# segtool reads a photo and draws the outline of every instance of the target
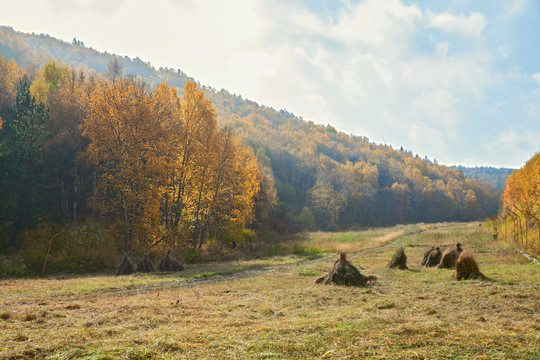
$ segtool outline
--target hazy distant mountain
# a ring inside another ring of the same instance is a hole
[[[505,188],[506,181],[509,176],[515,169],[507,168],[483,167],[474,167],[452,166],[461,172],[468,177],[484,182],[488,183],[497,189],[502,190]]]
[[[277,229],[304,228],[344,228],[424,221],[425,222],[478,219],[497,212],[500,193],[489,185],[468,179],[459,171],[418,157],[408,150],[396,150],[389,146],[370,143],[367,138],[338,132],[335,128],[307,122],[284,110],[277,111],[228,92],[201,86],[214,104],[220,125],[232,127],[243,142],[253,148],[261,165],[273,180],[280,201],[273,217]],[[104,53],[85,47],[76,39],[69,43],[44,35],[19,33],[8,27],[0,27],[0,55],[7,60],[13,59],[21,65],[38,68],[52,60],[91,72],[103,73],[111,59],[117,58],[127,75],[133,76],[153,87],[162,81],[181,89],[190,78],[181,71],[165,68],[156,69],[141,60]],[[502,183],[506,177],[496,178]],[[487,178],[478,176],[482,181]],[[500,188],[500,183],[493,183]]]

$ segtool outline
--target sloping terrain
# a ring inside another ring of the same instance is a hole
[[[220,125],[232,128],[244,145],[252,148],[265,175],[268,199],[274,199],[278,206],[270,210],[270,222],[266,226],[281,233],[320,229],[329,231],[366,226],[388,226],[401,223],[478,220],[497,213],[500,191],[487,184],[466,177],[460,172],[414,154],[412,150],[376,144],[365,137],[340,132],[330,125],[314,124],[284,110],[279,111],[230,93],[224,89],[218,90],[202,85],[207,97],[212,101]],[[39,35],[20,33],[8,27],[0,27],[0,55],[8,61],[12,59],[23,67],[29,66],[39,69],[52,60],[86,72],[86,78],[106,73],[109,62],[115,59],[122,68],[123,74],[143,82],[152,88],[164,81],[180,90],[190,79],[183,71],[166,68],[156,69],[144,61],[100,52],[76,42],[68,43],[43,34]],[[369,122],[378,120],[365,118],[358,121]]]

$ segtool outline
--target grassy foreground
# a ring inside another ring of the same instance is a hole
[[[62,279],[0,280],[0,359],[193,359],[197,358],[264,359],[540,359],[540,266],[528,263],[507,245],[491,242],[491,233],[475,223],[402,226],[386,229],[334,234],[311,234],[302,245],[309,255],[311,250],[319,256],[294,255],[257,260],[189,266],[184,273],[117,277],[102,276]],[[420,267],[422,256],[430,245],[449,246],[458,242],[474,254],[482,271],[490,280],[455,281],[451,271]],[[379,279],[375,285],[365,288],[352,288],[318,285],[313,281],[331,268],[337,250],[347,250],[353,264],[364,268],[361,273],[376,275]],[[397,246],[405,246],[410,270],[390,270],[385,267]]]

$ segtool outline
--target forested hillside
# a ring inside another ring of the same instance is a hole
[[[122,158],[106,159],[113,141],[101,143],[103,131],[90,125],[110,114],[103,106],[117,106],[120,112],[120,103],[106,103],[119,86],[125,86],[127,90],[118,92],[117,98],[130,104],[147,104],[126,109],[125,121],[134,114],[160,113],[167,108],[172,119],[186,119],[181,109],[176,116],[168,105],[158,106],[155,102],[175,102],[174,87],[180,92],[190,80],[182,71],[169,69],[155,69],[143,61],[101,53],[86,47],[76,39],[70,44],[45,35],[23,34],[3,26],[0,30],[0,81],[2,118],[15,124],[25,116],[18,113],[18,98],[24,95],[38,122],[33,128],[44,129],[32,144],[32,150],[45,156],[30,157],[39,163],[26,169],[15,168],[22,163],[7,158],[9,152],[3,151],[2,233],[12,235],[39,221],[74,222],[84,218],[103,218],[110,211],[116,211],[124,225],[118,227],[131,242],[141,237],[150,242],[170,237],[171,223],[181,227],[182,234],[198,245],[204,238],[224,236],[217,230],[222,221],[230,220],[240,229],[247,226],[260,232],[273,231],[284,233],[307,229],[334,229],[407,223],[481,219],[498,211],[499,192],[489,185],[466,177],[459,171],[415,156],[411,151],[373,144],[367,138],[341,133],[331,126],[317,125],[288,113],[263,106],[223,90],[219,91],[199,85],[215,109],[215,118],[220,126],[220,138],[237,137],[243,145],[251,148],[256,160],[256,166],[248,165],[250,156],[240,144],[234,146],[247,162],[230,173],[231,179],[238,178],[240,171],[253,171],[253,184],[245,188],[246,199],[253,199],[254,203],[227,216],[216,216],[217,209],[207,200],[203,218],[200,207],[203,199],[211,199],[211,191],[198,199],[202,189],[186,181],[182,174],[192,173],[190,166],[198,166],[197,184],[203,188],[222,181],[219,175],[207,175],[203,160],[196,155],[197,164],[182,164],[178,173],[162,183],[159,179],[165,175],[156,170],[161,156],[171,151],[155,147],[151,125],[142,120],[140,134],[127,134],[140,139],[139,149],[132,147],[133,168],[121,169]],[[182,223],[169,202],[180,198],[177,193],[187,191],[182,184],[190,184],[193,197],[184,205],[190,210]],[[101,171],[112,167],[127,182],[134,175],[152,174],[143,181],[128,186],[115,184]],[[20,209],[11,197],[14,193],[10,186],[15,187],[29,213],[25,223],[18,221]],[[16,147],[10,125],[2,129],[3,146]],[[137,224],[131,222],[129,210],[134,217],[146,213],[147,219]],[[216,159],[225,151],[222,142],[216,153],[200,152]],[[50,208],[45,217],[33,206],[33,202]],[[13,179],[14,170],[22,172],[29,183]],[[162,187],[157,198],[146,199],[146,194]],[[43,183],[37,174],[44,174],[56,180]],[[180,144],[186,138],[166,141],[171,146]],[[150,209],[138,208],[137,201],[143,200]],[[216,160],[215,174],[222,174],[220,162]],[[214,232],[209,232],[208,217],[212,219]],[[239,188],[228,183],[229,191],[234,192]],[[92,194],[79,199],[74,194]],[[125,203],[133,196],[133,206]],[[225,202],[215,201],[225,210]],[[36,177],[31,176],[27,171],[36,171]],[[167,168],[170,176],[176,170]],[[48,198],[47,191],[56,195]],[[187,105],[186,99],[177,102]],[[161,96],[169,100],[156,100]],[[251,217],[249,207],[255,212]]]
[[[265,204],[261,182],[263,178],[252,150],[242,145],[230,129],[218,127],[214,107],[194,82],[187,82],[180,97],[175,89],[164,83],[153,90],[135,79],[124,78],[116,61],[110,64],[106,77],[87,77],[84,73],[50,62],[43,67],[33,81],[13,60],[8,62],[0,57],[0,81],[2,92],[0,99],[0,208],[1,244],[32,251],[27,257],[48,255],[55,237],[54,258],[75,255],[89,261],[103,261],[101,252],[113,254],[122,248],[126,251],[148,251],[158,245],[196,249],[217,238],[227,242],[241,238],[256,216],[256,205]],[[45,241],[51,241],[48,250],[44,250]]]
[[[497,189],[502,191],[505,187],[506,181],[510,175],[514,170],[510,168],[499,168],[482,166],[478,167],[453,166],[452,168],[454,168],[458,170],[468,177],[484,182],[488,183]]]
[[[289,221],[307,228],[327,228],[382,225],[424,221],[462,220],[479,219],[497,210],[499,193],[489,185],[466,177],[458,171],[420,158],[409,151],[371,143],[368,139],[339,132],[330,125],[322,126],[300,120],[284,111],[278,112],[238,98],[222,91],[211,97],[218,110],[222,123],[232,126],[240,138],[255,149],[261,162],[272,168],[280,202],[279,211]]]

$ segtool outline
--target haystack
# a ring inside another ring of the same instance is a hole
[[[158,266],[158,271],[179,271],[184,270],[184,266],[177,260],[174,257],[170,256],[171,250],[168,250],[165,256],[160,262]]]
[[[455,276],[457,280],[478,279],[483,279],[487,278],[480,272],[476,261],[470,253],[466,252],[462,252],[459,257],[456,263],[456,271]]]
[[[408,268],[406,264],[407,260],[404,249],[405,248],[401,247],[396,250],[390,262],[387,266],[389,268],[398,268],[402,270],[407,270]]]
[[[442,257],[442,253],[439,247],[437,247],[432,251],[431,251],[429,255],[425,264],[426,267],[433,267],[437,266],[440,262]]]
[[[135,266],[129,257],[129,253],[128,252],[124,252],[124,254],[115,274],[116,275],[128,275],[136,272],[136,268]]]
[[[156,271],[153,265],[152,262],[147,254],[145,254],[142,260],[138,263],[137,267],[137,271],[139,272],[148,273]]]
[[[355,266],[352,265],[347,259],[345,253],[341,253],[339,259],[335,263],[331,271],[326,275],[316,280],[316,284],[331,284],[345,286],[352,286],[363,287],[370,283],[375,282],[377,278],[373,275],[367,276],[362,275]]]
[[[446,268],[451,269],[455,267],[457,259],[462,251],[461,244],[457,243],[455,249],[450,248],[446,249],[442,256],[441,262],[439,263],[438,268]]]
[[[427,262],[429,256],[435,249],[434,245],[433,247],[432,245],[431,248],[427,251],[424,254],[423,259],[421,263],[422,266],[425,266]]]

